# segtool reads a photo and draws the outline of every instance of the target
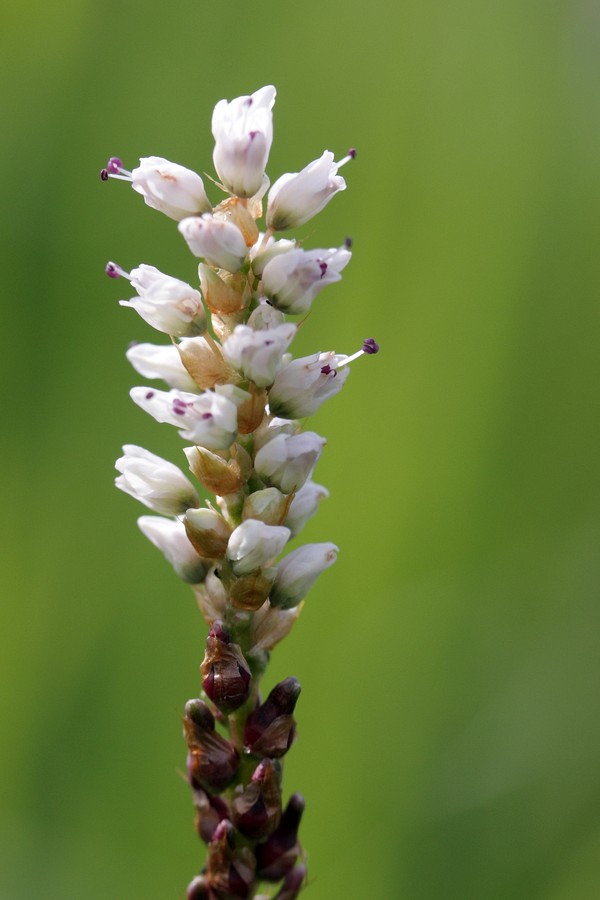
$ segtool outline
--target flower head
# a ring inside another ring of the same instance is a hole
[[[175,220],[209,211],[212,206],[206,195],[201,177],[191,170],[158,156],[140,158],[140,165],[131,171],[124,169],[122,162],[118,157],[112,157],[101,173],[102,180],[106,180],[110,177],[130,181],[134,190],[142,195],[147,205],[164,213]]]
[[[308,164],[301,172],[282,175],[272,186],[269,192],[267,212],[267,225],[274,231],[281,231],[302,225],[323,209],[328,202],[336,193],[345,189],[346,185],[344,178],[337,174],[339,168],[357,154],[352,149],[344,159],[336,163],[332,152],[326,150],[320,158]]]

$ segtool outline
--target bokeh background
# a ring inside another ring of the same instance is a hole
[[[292,635],[274,654],[268,683],[294,673],[301,681],[300,739],[288,758],[285,784],[308,798],[302,837],[310,853],[310,900],[594,900],[600,893],[600,843],[598,369],[600,11],[592,0],[426,0],[277,3],[62,0],[57,4],[33,0],[4,9],[1,39],[2,305],[2,536],[0,899],[179,900],[205,853],[193,833],[179,716],[186,698],[197,695],[205,629],[189,591],[136,529],[136,503],[112,488],[113,462],[128,441],[184,463],[175,430],[155,424],[129,401],[128,388],[139,379],[123,358],[129,340],[153,340],[151,329],[115,301],[124,294],[102,274],[109,257],[129,268],[144,261],[189,281],[195,264],[171,221],[148,208],[125,184],[99,182],[98,171],[112,153],[134,166],[140,155],[160,155],[212,173],[210,119],[214,104],[273,82],[279,90],[269,174],[296,171],[328,147],[340,156],[355,145],[360,155],[344,172],[350,187],[302,232],[308,246],[335,246],[352,234],[355,254],[342,282],[321,294],[294,347],[298,354],[331,348],[349,353],[371,334],[383,345],[379,357],[359,360],[344,391],[310,423],[329,440],[316,474],[332,495],[305,532],[307,540],[333,540],[342,548],[338,563],[316,586]]]

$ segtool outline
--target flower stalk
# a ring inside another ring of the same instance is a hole
[[[352,356],[329,350],[294,359],[290,350],[299,325],[285,317],[306,315],[324,287],[339,280],[351,257],[350,240],[333,249],[309,250],[277,233],[309,222],[347,184],[337,171],[356,155],[353,149],[338,163],[329,150],[298,173],[283,174],[271,187],[265,171],[273,137],[274,86],[265,86],[253,94],[218,103],[213,113],[214,164],[225,198],[213,206],[197,173],[160,157],[145,157],[130,171],[114,156],[101,172],[102,180],[128,181],[149,206],[172,218],[199,265],[197,287],[141,263],[129,272],[112,261],[105,269],[110,278],[128,280],[138,296],[120,301],[171,342],[132,344],[126,356],[140,376],[165,382],[167,390],[141,385],[130,390],[133,401],[158,422],[175,426],[188,445],[183,450],[193,482],[177,466],[138,446],[124,445],[115,485],[157,514],[140,516],[139,529],[163,554],[179,577],[191,585],[209,631],[201,664],[201,695],[186,702],[183,725],[196,831],[207,847],[206,861],[188,886],[187,900],[270,900],[294,900],[307,882],[306,856],[297,837],[305,802],[299,793],[282,802],[284,758],[296,738],[295,708],[301,691],[297,679],[289,676],[263,696],[260,686],[272,649],[289,633],[315,580],[337,559],[338,549],[331,541],[288,548],[329,492],[311,478],[327,441],[300,422],[342,390],[354,359],[378,352],[376,341],[368,338]],[[259,230],[266,198],[264,232]]]

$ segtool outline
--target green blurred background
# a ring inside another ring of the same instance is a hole
[[[129,268],[143,261],[190,281],[195,264],[171,221],[148,208],[125,184],[100,182],[97,171],[113,153],[130,165],[152,153],[212,173],[210,119],[214,104],[273,82],[279,88],[269,175],[298,170],[328,147],[340,156],[352,145],[360,155],[344,172],[350,187],[304,230],[307,246],[334,246],[352,234],[355,254],[342,282],[322,294],[295,345],[297,354],[330,348],[349,353],[368,335],[381,340],[380,356],[358,362],[344,391],[310,422],[329,442],[315,475],[332,493],[304,534],[308,540],[334,540],[342,550],[337,564],[316,586],[293,633],[274,655],[268,683],[292,673],[301,680],[300,739],[289,756],[285,784],[308,798],[302,837],[310,853],[311,900],[537,900],[592,900],[600,895],[599,559],[598,416],[599,51],[600,12],[590,0],[406,0],[400,3],[230,3],[147,0],[142,6],[94,0],[32,1],[3,11],[1,120],[3,329],[1,718],[0,899],[179,900],[204,857],[193,831],[179,716],[186,698],[197,695],[205,629],[190,593],[136,528],[137,504],[113,488],[113,464],[123,442],[135,442],[183,464],[180,439],[133,406],[127,389],[140,380],[123,358],[127,343],[155,336],[137,316],[115,304],[121,294],[102,274],[109,257]]]

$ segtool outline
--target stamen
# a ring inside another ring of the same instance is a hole
[[[123,164],[122,160],[118,157],[111,157],[107,164],[107,170],[109,174],[119,174],[123,168]]]
[[[174,398],[172,402],[172,409],[174,414],[180,416],[185,415],[187,408],[188,404],[184,401],[179,398]]]
[[[321,374],[326,375],[328,375],[333,374],[334,378],[337,374],[337,371],[328,364],[325,364],[321,369]]]
[[[130,275],[117,264],[109,260],[105,268],[105,272],[109,277],[113,278],[117,278],[123,276],[130,280]]]
[[[101,170],[100,174],[101,180],[105,181],[109,178],[114,178],[120,180],[132,181],[132,173],[124,168],[122,161],[119,157],[111,157],[108,161],[107,166]]]
[[[150,400],[155,396],[155,392],[152,390],[150,390],[146,393],[145,398],[146,400]]]
[[[369,338],[364,341],[361,349],[337,364],[336,368],[339,369],[363,355],[375,355],[379,350],[379,346],[373,338]]]
[[[340,168],[351,160],[355,159],[357,152],[355,148],[350,148],[347,153],[347,154],[343,159],[336,163],[337,168]]]
[[[344,247],[348,250],[352,249],[353,243],[353,239],[350,237],[346,237],[344,241]]]
[[[321,277],[322,279],[325,275],[328,267],[326,262],[322,261],[319,261],[319,265],[321,273]]]

